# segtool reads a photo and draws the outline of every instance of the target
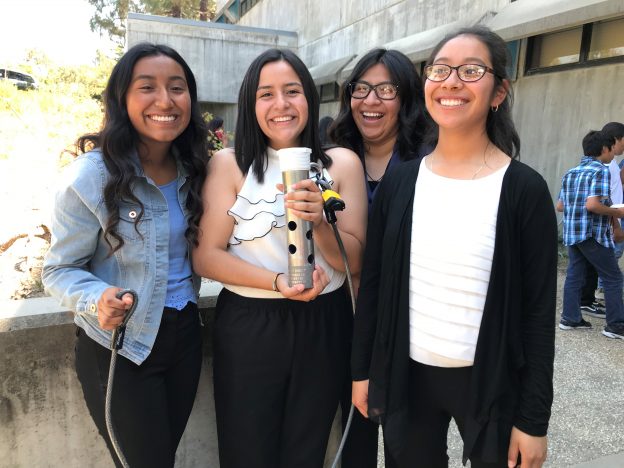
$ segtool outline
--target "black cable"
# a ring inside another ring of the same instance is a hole
[[[331,225],[333,229],[345,267],[345,271],[350,295],[353,315],[355,311],[356,304],[351,272],[350,269],[347,258],[346,251],[335,222],[334,221]],[[336,468],[342,454],[351,425],[354,413],[354,405],[351,403],[348,418],[343,431],[343,435],[333,463],[331,468]]]
[[[127,323],[137,307],[138,301],[138,294],[133,290],[125,289],[117,292],[116,296],[119,300],[126,294],[131,294],[133,298],[133,302],[130,308],[127,312],[121,324],[113,331],[111,339],[111,348],[112,352],[109,370],[105,402],[105,417],[106,425],[111,442],[118,458],[121,464],[124,468],[129,468],[129,465],[117,440],[114,425],[112,421],[111,410],[111,405],[117,354],[118,350],[122,349]]]
[[[337,220],[336,211],[340,211],[344,210],[346,206],[339,194],[331,189],[331,183],[324,178],[322,173],[318,173],[313,179],[321,192],[324,202],[324,211],[327,222],[331,225],[335,236],[344,265],[351,300],[352,312],[355,316],[356,301],[355,297],[351,271],[349,265],[345,248],[336,224]],[[343,435],[337,451],[331,468],[336,468],[341,457],[352,422],[354,411],[354,405],[351,404],[347,421],[343,429]]]

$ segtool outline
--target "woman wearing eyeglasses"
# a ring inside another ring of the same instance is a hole
[[[418,73],[408,57],[396,50],[372,49],[360,59],[341,89],[340,111],[330,130],[330,139],[337,145],[350,149],[360,156],[365,172],[368,204],[370,208],[378,186],[387,169],[400,162],[423,156],[426,152],[422,144],[428,121],[425,110],[422,87]],[[342,458],[342,468],[377,468],[378,424],[367,420],[356,411]],[[343,417],[347,415],[351,400],[350,392],[342,405]],[[391,458],[386,454],[386,466],[391,466]]]
[[[499,467],[541,467],[547,452],[546,436],[553,395],[552,383],[554,350],[557,231],[552,201],[546,183],[538,173],[516,160],[521,145],[511,118],[511,89],[506,70],[507,52],[504,40],[484,27],[459,30],[436,46],[425,68],[425,103],[437,127],[434,150],[422,160],[411,161],[387,171],[376,195],[370,218],[355,324],[352,363],[354,403],[361,412],[383,424],[386,445],[400,467],[448,467],[447,432],[452,417],[464,441],[463,462],[470,460],[472,468]]]
[[[337,145],[348,148],[358,154],[364,166],[367,183],[369,207],[372,202],[376,189],[388,168],[400,161],[405,161],[427,154],[421,147],[428,121],[425,111],[422,88],[418,74],[413,64],[404,54],[395,50],[373,49],[361,58],[342,87],[339,113],[330,129],[330,138]]]

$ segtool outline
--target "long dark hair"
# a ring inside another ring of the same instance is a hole
[[[351,110],[351,97],[349,89],[349,83],[359,80],[370,68],[378,64],[384,65],[387,69],[393,83],[398,86],[398,97],[400,104],[396,145],[401,160],[408,160],[417,157],[426,132],[428,127],[428,119],[424,103],[422,82],[414,65],[407,56],[396,50],[389,50],[378,48],[370,51],[359,60],[351,74],[341,86],[339,113],[330,129],[329,135],[332,141],[338,145],[351,149],[363,160],[365,151],[364,142],[353,118]]]
[[[460,29],[448,35],[437,44],[426,63],[431,64],[443,46],[452,39],[464,35],[473,36],[486,46],[489,52],[495,79],[495,89],[499,86],[503,86],[503,80],[507,80],[508,87],[506,96],[503,102],[499,105],[497,110],[490,110],[487,117],[486,124],[487,135],[492,142],[507,155],[513,158],[519,158],[520,150],[520,139],[511,116],[513,97],[510,80],[507,71],[507,65],[509,61],[509,55],[505,41],[500,36],[484,26],[474,26]],[[438,129],[436,125],[430,139],[433,144],[437,143]]]
[[[237,164],[243,174],[247,174],[250,169],[261,184],[264,179],[264,172],[267,166],[267,154],[268,140],[258,124],[255,112],[256,96],[261,70],[268,63],[279,61],[285,61],[292,67],[300,79],[308,106],[308,120],[300,136],[300,145],[312,149],[311,160],[316,161],[320,160],[325,167],[330,167],[331,159],[322,151],[318,129],[319,110],[320,100],[313,80],[306,66],[296,54],[286,49],[269,49],[261,54],[251,63],[244,77],[240,90],[238,100],[238,114],[236,126],[235,153]]]
[[[190,188],[187,198],[186,204],[190,217],[185,235],[190,244],[197,245],[200,218],[203,213],[203,204],[201,198],[201,189],[206,176],[207,146],[207,136],[206,123],[202,117],[197,97],[197,86],[193,73],[182,57],[173,49],[165,45],[146,43],[140,43],[129,49],[121,58],[113,69],[104,92],[104,119],[102,127],[98,133],[82,135],[76,143],[79,151],[83,153],[95,147],[100,148],[107,169],[110,177],[104,189],[104,202],[109,215],[104,231],[104,237],[110,248],[112,253],[121,248],[125,242],[117,232],[119,221],[119,206],[121,201],[139,204],[141,211],[135,220],[135,230],[144,213],[144,204],[133,194],[131,185],[136,172],[131,156],[136,151],[140,144],[139,136],[129,118],[126,105],[126,95],[130,86],[134,67],[139,60],[146,57],[161,56],[169,57],[178,63],[184,71],[191,99],[191,118],[188,127],[174,140],[173,145],[177,151],[177,159],[190,175]]]

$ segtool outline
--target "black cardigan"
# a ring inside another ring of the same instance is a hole
[[[553,373],[556,299],[557,225],[552,200],[545,182],[536,171],[513,159],[503,179],[497,217],[495,245],[490,278],[474,360],[465,428],[463,462],[474,454],[486,461],[506,460],[510,434],[512,425],[531,436],[546,436],[553,397],[552,379]],[[406,445],[407,421],[409,349],[409,303],[408,294],[411,229],[415,186],[421,160],[414,160],[396,166],[389,170],[379,187],[369,220],[366,250],[355,319],[352,358],[353,380],[369,380],[369,417],[383,425],[386,445],[397,457]],[[423,229],[428,227],[427,221],[422,219]]]

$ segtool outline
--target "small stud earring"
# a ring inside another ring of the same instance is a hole
[[[498,111],[499,107],[498,105],[491,107],[492,112],[495,113]]]

